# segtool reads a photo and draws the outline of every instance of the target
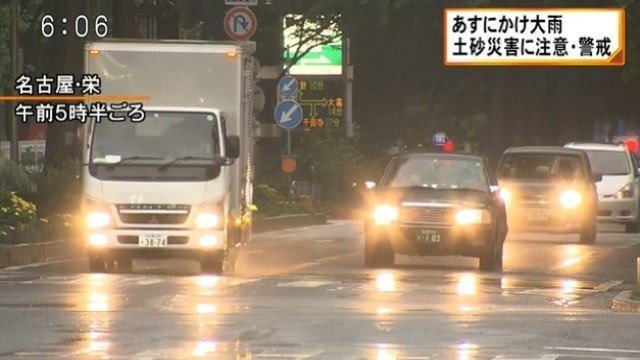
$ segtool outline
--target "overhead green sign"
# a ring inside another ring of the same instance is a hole
[[[301,21],[300,15],[290,15],[285,17],[283,34],[284,36],[284,52],[283,56],[285,64],[291,63],[296,57],[299,57],[294,65],[290,68],[289,73],[293,75],[342,75],[342,35],[335,25],[319,30],[319,25],[311,23],[308,21]],[[314,37],[309,36],[310,33],[319,33]],[[298,55],[307,52],[302,58]]]

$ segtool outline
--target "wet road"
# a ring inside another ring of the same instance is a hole
[[[183,358],[338,359],[640,359],[640,315],[610,311],[611,299],[621,290],[630,288],[635,280],[635,258],[640,255],[640,237],[615,231],[599,233],[597,245],[578,245],[576,236],[558,236],[523,234],[511,235],[506,244],[504,273],[478,272],[476,259],[456,257],[434,258],[398,258],[399,265],[393,270],[369,270],[362,267],[362,229],[356,222],[333,222],[328,225],[261,234],[242,253],[237,274],[231,277],[198,276],[199,265],[186,261],[135,261],[133,274],[89,274],[83,259],[0,271],[0,358],[99,358],[178,359]]]

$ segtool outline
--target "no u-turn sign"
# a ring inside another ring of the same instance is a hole
[[[230,38],[237,41],[244,41],[249,39],[254,35],[257,28],[257,19],[254,13],[249,8],[243,7],[233,7],[226,15],[224,21],[224,27],[225,31]]]

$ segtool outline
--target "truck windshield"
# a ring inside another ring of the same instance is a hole
[[[179,164],[191,164],[215,158],[220,155],[220,146],[217,117],[210,113],[158,112],[149,111],[145,120],[137,123],[128,121],[118,122],[105,121],[95,124],[91,153],[91,162],[95,164],[119,164],[123,165],[147,163],[161,164],[181,158],[186,159]]]

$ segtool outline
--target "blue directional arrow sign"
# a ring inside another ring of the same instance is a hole
[[[279,103],[276,107],[274,113],[274,118],[277,125],[285,129],[290,130],[295,128],[301,124],[303,116],[303,112],[302,108],[299,103],[291,100],[286,100]]]
[[[448,140],[446,133],[442,132],[437,132],[437,133],[433,135],[432,140],[433,144],[437,146],[444,146]]]
[[[294,98],[298,91],[298,83],[296,78],[292,76],[287,75],[280,80],[278,84],[278,91],[280,95],[285,98]]]

